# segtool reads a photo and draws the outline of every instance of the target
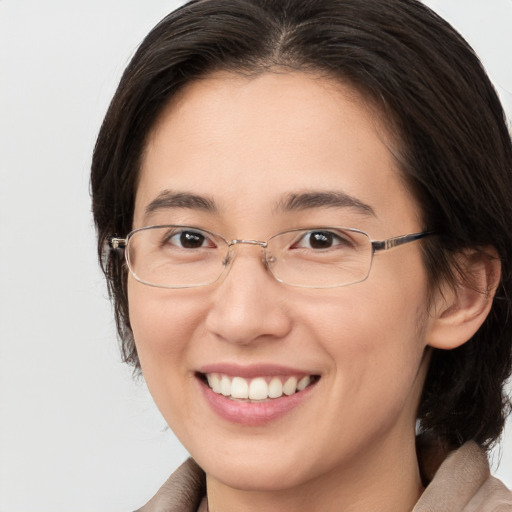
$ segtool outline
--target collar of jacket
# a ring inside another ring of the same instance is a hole
[[[427,485],[425,490],[412,512],[512,512],[512,493],[497,479],[491,476],[487,457],[485,453],[476,443],[471,441],[466,443],[460,448],[449,453],[439,445],[425,444],[419,438],[418,447],[418,453],[422,476]]]

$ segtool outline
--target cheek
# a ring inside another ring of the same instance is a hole
[[[340,404],[343,400],[342,394],[351,397],[351,403],[362,411],[374,408],[389,407],[389,412],[399,409],[412,393],[420,392],[422,383],[417,377],[424,353],[427,303],[426,282],[421,274],[404,285],[404,280],[394,281],[390,273],[385,280],[379,280],[377,275],[373,280],[358,284],[344,290],[342,294],[329,300],[327,297],[315,303],[315,315],[308,314],[308,324],[316,328],[316,339],[321,340],[325,352],[329,354],[336,384],[332,387],[339,393]],[[395,282],[402,282],[402,287],[395,286]]]
[[[197,323],[195,319],[200,316],[200,301],[195,301],[195,307],[191,307],[190,301],[186,299],[183,289],[178,295],[175,291],[149,287],[129,278],[128,285],[129,310],[130,320],[139,356],[147,358],[156,358],[168,352],[180,352],[185,345],[191,331],[193,331]]]
[[[179,294],[171,290],[152,288],[129,279],[128,290],[130,321],[144,378],[153,397],[165,416],[172,414],[172,410],[184,399],[184,390],[186,383],[193,374],[189,363],[190,341],[200,328],[203,309],[201,299],[191,300],[181,289]]]
[[[317,327],[317,339],[323,340],[324,348],[331,356],[336,365],[361,370],[365,368],[376,369],[375,376],[392,367],[397,368],[401,363],[405,365],[408,358],[422,352],[424,347],[422,312],[426,306],[422,297],[418,297],[418,301],[412,300],[411,295],[395,296],[387,295],[384,302],[373,293],[369,294],[362,293],[353,295],[345,301],[339,301],[335,304],[318,304],[318,314],[313,322]],[[359,364],[355,365],[356,360]]]

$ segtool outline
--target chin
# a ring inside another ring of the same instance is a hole
[[[244,461],[240,460],[236,461],[226,459],[226,463],[213,462],[211,465],[202,466],[208,477],[212,478],[231,488],[251,492],[274,492],[292,488],[300,484],[302,479],[293,464],[276,464],[274,460],[260,461]]]

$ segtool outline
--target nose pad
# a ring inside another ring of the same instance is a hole
[[[272,254],[267,251],[266,253],[264,250],[263,258],[265,265],[269,271],[271,271],[271,267],[275,264],[277,260],[276,259]]]
[[[261,260],[267,271],[269,271],[270,270],[269,265],[269,255],[267,254],[266,249],[262,247],[261,250]]]
[[[228,267],[231,265],[231,261],[232,263],[234,257],[231,248],[229,248],[228,252],[222,262],[223,267],[227,268]]]
[[[267,271],[270,276],[277,281],[281,281],[280,280],[276,275],[274,272],[275,264],[276,266],[277,261],[276,257],[270,252],[269,252],[267,248],[264,252],[262,256],[263,262]]]

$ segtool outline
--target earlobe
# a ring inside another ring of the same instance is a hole
[[[490,246],[480,250],[465,251],[458,259],[457,263],[460,270],[456,271],[456,284],[452,286],[446,284],[439,287],[435,294],[431,308],[426,337],[426,343],[431,347],[448,350],[453,349],[467,342],[477,331],[485,320],[491,308],[493,299],[500,280],[501,270],[501,263],[495,249]]]

